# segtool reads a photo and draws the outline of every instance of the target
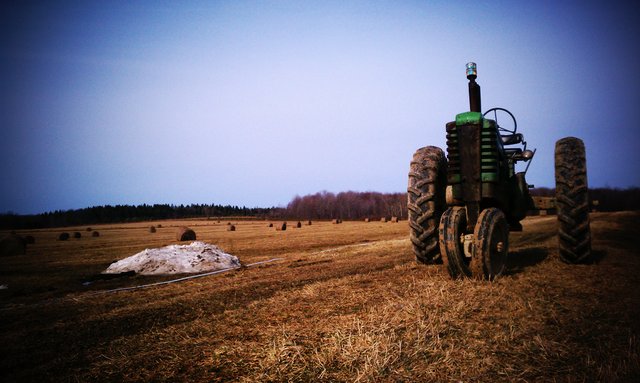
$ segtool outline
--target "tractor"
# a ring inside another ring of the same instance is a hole
[[[556,212],[558,223],[558,242],[560,259],[568,263],[588,263],[591,259],[591,243],[585,150],[583,141],[572,136],[561,139],[555,145],[555,198],[532,198],[528,190],[534,186],[528,184],[525,177],[536,151],[529,150],[522,134],[517,132],[517,120],[507,109],[496,107],[482,112],[480,87],[477,81],[477,65],[472,62],[465,65],[468,82],[470,111],[458,114],[455,120],[446,124],[446,156],[441,148],[434,146],[422,147],[414,153],[410,166],[408,188],[408,211],[411,242],[417,261],[421,263],[443,263],[451,277],[493,280],[504,272],[509,251],[509,231],[522,231],[521,219],[542,209]],[[517,162],[526,163],[525,171],[515,172]],[[505,115],[499,122],[497,117]]]

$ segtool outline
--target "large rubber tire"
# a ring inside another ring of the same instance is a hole
[[[446,206],[445,193],[447,180],[446,175],[447,164],[445,155],[441,148],[433,146],[427,146],[417,150],[413,156],[410,166],[408,186],[408,211],[410,230],[410,237],[417,262],[425,263],[433,263],[441,261],[438,245],[438,228],[441,216]]]
[[[558,225],[559,249],[560,258],[567,263],[587,263],[591,261],[591,239],[589,217],[589,206],[585,149],[583,141],[574,137],[568,137],[557,141],[555,148],[555,164],[556,198]]]
[[[506,261],[508,253],[508,249],[509,227],[504,213],[499,208],[487,208],[480,213],[474,232],[474,251],[472,260],[470,266],[473,276],[478,279],[493,280],[502,274],[506,267]]]
[[[461,236],[465,234],[466,226],[466,212],[465,208],[456,206],[447,209],[442,216],[439,228],[439,243],[441,256],[446,269],[452,278],[467,277],[471,277],[472,275],[469,265],[471,259],[465,256],[463,246],[461,242]]]

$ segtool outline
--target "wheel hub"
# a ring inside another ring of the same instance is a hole
[[[463,245],[463,249],[465,257],[470,258],[472,258],[473,253],[474,241],[474,235],[472,234],[467,234],[465,235],[461,235],[461,242]]]

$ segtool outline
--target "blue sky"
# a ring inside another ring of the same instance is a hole
[[[524,1],[422,1],[274,1],[182,1],[61,1],[0,4],[0,212],[34,213],[107,204],[210,203],[268,207],[287,204],[293,196],[325,191],[405,192],[409,162],[415,149],[431,144],[445,148],[445,123],[468,108],[465,62],[477,62],[484,110],[497,105],[513,112],[530,147],[538,150],[526,178],[532,185],[554,187],[553,154],[555,140],[568,136],[582,137],[586,144],[590,187],[621,187],[640,186],[638,148],[640,132],[633,117],[637,112],[640,66],[637,52],[639,31],[637,7],[610,2]]]

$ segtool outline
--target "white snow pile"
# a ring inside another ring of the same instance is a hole
[[[199,241],[195,241],[188,245],[171,245],[160,248],[146,249],[134,255],[111,264],[103,273],[108,274],[115,274],[134,270],[137,274],[150,275],[193,273],[206,272],[242,266],[236,256],[226,253],[214,245]]]

